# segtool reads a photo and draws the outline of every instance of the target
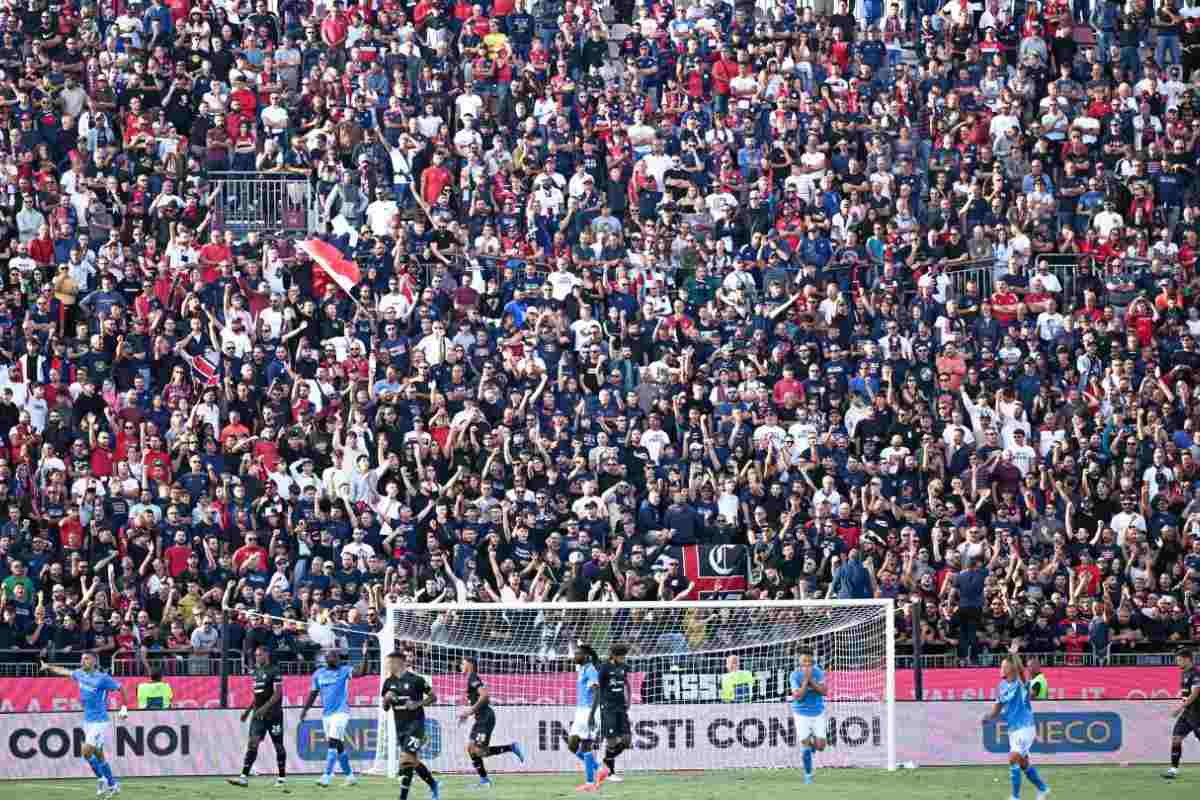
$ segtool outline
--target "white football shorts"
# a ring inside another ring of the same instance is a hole
[[[1035,742],[1036,735],[1036,731],[1034,727],[1025,727],[1018,729],[1010,730],[1008,734],[1010,753],[1014,753],[1026,757],[1029,755]]]
[[[323,717],[322,721],[324,733],[327,739],[333,739],[344,740],[349,721],[349,714],[342,712],[338,712]]]
[[[84,722],[83,727],[86,744],[97,750],[104,750],[111,727],[111,721],[104,721],[100,722]]]
[[[577,737],[580,739],[594,739],[596,731],[594,726],[589,724],[589,719],[591,712],[590,708],[580,707],[576,708],[572,724],[570,730],[570,736]]]
[[[827,735],[827,727],[826,716],[823,712],[815,716],[811,716],[793,713],[793,718],[797,733],[797,742],[802,742],[811,737],[817,739],[825,739]]]

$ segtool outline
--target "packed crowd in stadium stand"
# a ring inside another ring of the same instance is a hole
[[[4,2],[2,16],[0,272],[0,661],[71,663],[85,647],[130,670],[159,650],[183,659],[217,653],[226,608],[231,650],[269,641],[278,653],[310,654],[313,642],[278,619],[321,616],[365,633],[386,600],[502,602],[695,599],[699,577],[680,564],[687,546],[738,545],[746,572],[704,595],[753,599],[897,597],[901,641],[912,639],[913,603],[923,604],[925,650],[974,661],[1019,636],[1027,651],[1110,657],[1200,639],[1200,351],[1196,260],[1200,246],[1200,22],[1173,2],[885,3],[659,3],[498,0],[491,6],[459,3],[87,2]],[[319,236],[361,268],[351,294],[285,237],[223,226],[221,182],[234,172],[252,181],[299,180]]]

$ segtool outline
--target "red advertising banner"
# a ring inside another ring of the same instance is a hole
[[[1044,669],[1049,687],[1049,700],[1136,700],[1173,698],[1178,696],[1180,680],[1179,671],[1175,666],[1159,667],[1049,667]],[[990,700],[994,698],[1000,675],[999,669],[963,668],[959,669],[930,669],[923,672],[924,701]],[[898,701],[915,700],[914,676],[912,670],[896,670],[896,697]]]
[[[1179,673],[1175,667],[1063,667],[1045,669],[1051,700],[1137,700],[1174,698],[1179,692]],[[575,675],[568,673],[535,673],[520,675],[483,675],[495,703],[510,705],[573,705],[575,698]],[[60,678],[0,678],[0,712],[62,712],[80,709],[78,689],[72,680]],[[924,672],[924,700],[929,701],[990,700],[1000,679],[998,668],[930,669]],[[220,679],[213,677],[172,676],[167,678],[174,692],[173,708],[218,708]],[[431,682],[441,701],[460,701],[466,685],[463,676],[455,674],[434,675]],[[369,675],[353,681],[350,696],[352,706],[371,706],[377,701],[379,676]],[[308,676],[289,676],[284,679],[284,706],[303,706],[311,687]],[[247,677],[230,677],[230,705],[242,708],[250,703],[251,685]],[[899,701],[915,700],[914,678],[911,670],[896,670],[896,696]],[[136,687],[146,678],[120,678],[131,702],[136,696]],[[631,690],[636,702],[640,699],[644,675],[631,674]],[[834,700],[850,699],[838,690],[837,672],[828,676]],[[674,683],[682,684],[687,674],[674,675]],[[872,675],[871,684],[882,684],[882,676]],[[772,687],[777,679],[773,676],[763,684]],[[670,699],[688,700],[692,698],[681,695]]]

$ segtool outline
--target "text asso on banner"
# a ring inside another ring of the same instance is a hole
[[[1175,698],[1178,692],[1178,669],[1169,667],[1046,668],[1051,700],[1135,700]],[[67,678],[44,678],[34,681],[16,678],[0,678],[0,712],[39,712],[77,710],[79,706],[77,685]],[[720,674],[672,671],[659,674],[634,673],[630,683],[636,702],[718,702]],[[554,673],[532,676],[484,675],[495,702],[504,704],[561,705],[574,703],[575,683],[574,673]],[[978,700],[994,698],[996,682],[994,671],[975,669],[939,669],[924,671],[925,701]],[[215,677],[169,677],[176,708],[219,708],[219,679]],[[770,701],[787,695],[786,671],[757,672],[753,699]],[[353,681],[350,704],[363,707],[377,702],[378,677],[368,676]],[[305,701],[311,684],[308,676],[284,677],[284,706],[300,706]],[[462,675],[434,675],[434,688],[441,697],[459,696],[464,688]],[[252,692],[248,677],[230,677],[231,706],[247,705]],[[911,670],[896,670],[897,700],[904,701],[916,698]],[[120,678],[127,690],[133,690],[147,678]]]
[[[622,758],[623,769],[695,769],[714,764],[730,767],[787,766],[799,760],[794,723],[783,703],[636,705],[631,711],[633,746]],[[120,776],[150,776],[235,774],[240,770],[246,726],[238,720],[238,710],[133,712],[127,722],[115,724],[107,750]],[[1144,763],[1161,761],[1163,744],[1171,726],[1171,702],[1118,701],[1099,703],[1046,701],[1037,704],[1035,753],[1043,763],[1093,763],[1098,754],[1114,762]],[[897,704],[897,758],[923,765],[1001,764],[1007,762],[1007,730],[1001,725],[980,722],[991,704],[984,702]],[[6,757],[0,760],[0,779],[90,777],[90,768],[78,757],[84,741],[81,715],[73,713],[0,714],[0,742]],[[576,771],[579,763],[566,753],[561,734],[569,728],[574,706],[500,706],[493,742],[520,741],[526,746],[527,764],[497,758],[488,766],[495,771]],[[843,704],[831,710],[828,732],[833,747],[819,758],[825,766],[877,763],[886,743],[878,706]],[[468,773],[472,768],[464,752],[470,725],[459,724],[452,706],[430,708],[424,757],[435,771]],[[300,723],[298,710],[288,709],[285,718],[289,773],[312,774],[323,769],[326,745],[317,714]],[[375,715],[362,708],[353,714],[348,736],[351,757],[362,770],[375,755]],[[1200,743],[1185,742],[1184,761],[1200,763]],[[259,769],[271,773],[269,754]]]

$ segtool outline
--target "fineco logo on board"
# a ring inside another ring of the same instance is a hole
[[[345,741],[349,757],[353,760],[370,760],[376,757],[378,725],[376,718],[352,718],[348,724]],[[327,753],[327,744],[321,719],[303,721],[297,728],[297,751],[301,760],[323,762]],[[421,759],[435,759],[442,751],[441,730],[439,721],[427,718],[425,722],[425,741],[420,754]]]
[[[1041,754],[1118,751],[1122,745],[1122,722],[1119,714],[1110,712],[1096,713],[1035,713],[1036,737],[1032,752]],[[1009,753],[1008,727],[1004,722],[990,722],[983,726],[983,743],[986,750],[992,753]]]

